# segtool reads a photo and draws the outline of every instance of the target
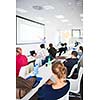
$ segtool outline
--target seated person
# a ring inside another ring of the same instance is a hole
[[[56,57],[57,50],[54,48],[52,42],[51,44],[50,42],[48,51],[50,55],[54,58]]]
[[[64,49],[64,53],[66,53],[67,49],[68,51],[67,44],[68,43],[64,43],[64,47],[65,45]]]
[[[79,44],[79,42],[75,41],[75,46],[73,47],[77,47]]]
[[[48,52],[46,48],[45,50],[45,44],[41,44],[40,47],[41,48],[37,53],[36,59],[37,58],[41,59],[42,63],[42,65],[46,63],[48,60],[49,53]]]
[[[59,48],[59,52],[58,50],[59,53],[59,57],[62,53],[62,52],[66,53],[67,49],[67,43],[61,43],[61,46],[63,47]]]
[[[52,70],[54,78],[55,78],[55,82],[49,82],[49,84],[46,84],[39,89],[38,94],[39,99],[37,100],[56,100],[62,97],[67,94],[68,90],[69,92],[70,84],[68,80],[66,82],[67,73],[67,69],[59,60],[58,62],[54,62],[52,66]]]
[[[21,68],[22,67],[28,64],[28,60],[26,56],[24,55],[22,55],[22,49],[18,47],[16,49],[16,78],[18,76]]]
[[[61,55],[64,50],[64,45],[65,44],[61,43],[61,48],[60,46],[58,53],[59,51],[59,57]]]
[[[72,67],[76,64],[77,64],[79,59],[77,57],[78,54],[77,51],[72,51],[71,56],[71,58],[68,58],[63,62],[66,67],[67,67],[68,71],[68,76],[70,74]]]
[[[34,57],[38,54],[35,52],[35,50],[31,51],[30,50],[30,55]]]
[[[79,46],[78,52],[79,58],[83,55],[83,47],[81,46]]]

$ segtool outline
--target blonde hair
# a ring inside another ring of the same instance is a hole
[[[53,63],[52,66],[52,72],[57,75],[57,76],[60,80],[61,78],[65,79],[67,76],[67,69],[64,65],[64,64],[59,61],[57,61]]]

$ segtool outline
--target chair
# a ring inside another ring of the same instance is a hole
[[[19,76],[23,77],[24,78],[33,71],[34,67],[33,63],[31,63],[25,66],[21,67],[19,74]]]
[[[66,95],[65,95],[59,99],[56,100],[69,100],[69,90]]]
[[[68,79],[70,82],[70,88],[69,92],[71,92],[77,94],[80,92],[80,85],[83,72],[83,68],[81,67],[80,67],[78,75],[78,78],[76,79]]]
[[[79,58],[78,63],[78,65],[80,61],[83,60],[83,55]]]
[[[75,64],[71,70],[70,75],[69,73],[68,78],[70,78],[73,74],[75,70],[78,66],[78,64]]]

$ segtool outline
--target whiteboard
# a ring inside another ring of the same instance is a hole
[[[17,33],[16,31],[17,36],[15,37],[17,37],[16,41],[17,39],[16,43],[19,44],[25,44],[38,43],[42,42],[44,37],[45,37],[45,25],[41,23],[34,21],[33,21],[29,19],[18,16],[16,16],[17,24]]]

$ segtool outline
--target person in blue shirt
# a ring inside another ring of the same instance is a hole
[[[55,78],[55,82],[53,82],[50,84],[46,84],[41,87],[38,92],[38,100],[56,100],[62,97],[68,93],[70,86],[70,84],[68,80],[66,80],[67,74],[67,69],[64,65],[64,64],[59,61],[55,62],[54,62],[52,66],[52,70],[54,78]]]

